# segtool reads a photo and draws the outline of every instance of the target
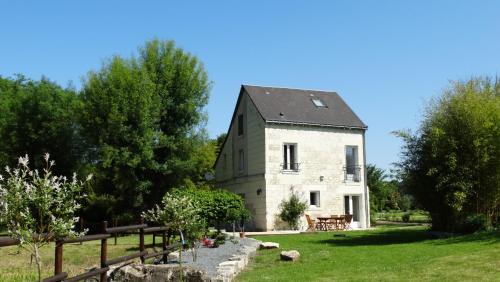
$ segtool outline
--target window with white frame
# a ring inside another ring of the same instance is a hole
[[[298,171],[298,167],[299,165],[297,161],[297,144],[291,144],[287,143],[283,145],[283,162],[282,169],[285,170]]]
[[[346,146],[345,155],[345,179],[346,181],[350,181],[359,182],[360,180],[360,167],[358,164],[358,147],[356,146]]]
[[[244,121],[243,114],[239,114],[241,115],[238,115],[238,126],[237,130],[238,132],[238,136],[242,136],[244,133]]]
[[[319,207],[320,207],[320,192],[318,191],[310,191],[310,206]]]

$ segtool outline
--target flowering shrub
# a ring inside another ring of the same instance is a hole
[[[143,212],[142,217],[146,220],[161,225],[169,227],[169,233],[172,234],[178,232],[187,241],[183,243],[193,248],[193,258],[196,258],[195,248],[198,247],[199,240],[206,228],[205,221],[200,216],[201,210],[193,205],[192,201],[189,197],[167,193],[162,200],[161,206],[156,205],[153,209]]]
[[[38,271],[39,281],[41,281],[41,260],[39,252],[40,247],[47,244],[51,241],[81,235],[74,231],[74,225],[78,220],[74,213],[81,207],[78,201],[82,196],[81,189],[84,183],[78,180],[75,173],[70,181],[65,176],[53,176],[50,169],[56,164],[49,159],[49,154],[45,154],[46,166],[40,174],[38,170],[31,170],[28,165],[29,161],[28,156],[20,157],[16,168],[5,167],[5,176],[0,175],[0,221],[6,226],[10,236],[20,241],[20,247],[29,251],[36,260]],[[90,180],[90,175],[86,181]]]

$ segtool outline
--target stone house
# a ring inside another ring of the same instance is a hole
[[[365,228],[369,227],[369,197],[366,183],[365,132],[367,127],[336,92],[242,85],[227,134],[215,164],[215,179],[218,187],[240,194],[253,215],[253,220],[250,227],[255,230],[272,230],[281,228],[282,224],[278,218],[279,206],[283,199],[288,199],[291,189],[296,190],[309,205],[307,213],[313,216],[353,213],[352,227]],[[303,229],[306,223],[304,218],[302,225]]]

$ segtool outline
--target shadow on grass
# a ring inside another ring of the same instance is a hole
[[[366,234],[355,234],[343,233],[339,236],[334,233],[333,238],[317,241],[314,243],[325,244],[331,244],[337,246],[356,246],[377,245],[381,245],[404,244],[424,241],[433,239],[427,230],[405,229],[390,229],[388,230],[383,230]]]
[[[500,229],[492,231],[486,232],[480,232],[472,234],[464,235],[459,235],[441,240],[437,240],[432,243],[438,245],[456,244],[461,243],[480,242],[484,242],[484,244],[496,244],[500,243]]]

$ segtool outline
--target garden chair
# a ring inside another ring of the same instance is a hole
[[[344,220],[344,224],[343,229],[346,230],[352,229],[351,225],[350,225],[352,221],[353,217],[354,216],[350,214],[346,214]]]
[[[310,215],[306,214],[305,215],[308,225],[307,231],[316,231],[316,224],[315,220],[311,219]]]

